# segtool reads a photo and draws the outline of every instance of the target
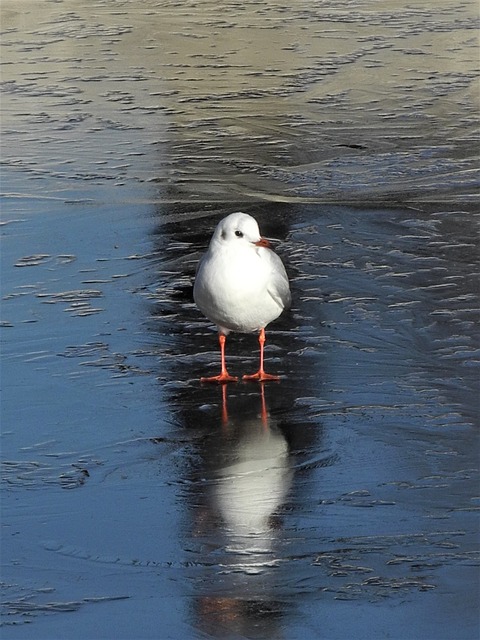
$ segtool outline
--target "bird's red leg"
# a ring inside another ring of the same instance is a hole
[[[250,375],[244,375],[242,380],[256,380],[261,381],[274,380],[278,381],[281,377],[269,374],[264,371],[264,354],[265,332],[264,327],[260,331],[258,341],[259,339],[260,351],[260,366],[258,372],[254,374]]]
[[[222,383],[231,382],[235,382],[239,379],[236,377],[230,376],[226,368],[225,357],[225,348],[226,336],[222,334],[219,334],[219,340],[221,355],[221,372],[219,375],[211,377],[203,377],[199,380],[202,382],[213,382]]]

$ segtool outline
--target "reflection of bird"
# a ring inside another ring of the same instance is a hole
[[[210,415],[209,431],[214,437],[214,447],[211,439],[200,438],[205,463],[201,470],[196,466],[195,474],[200,471],[201,482],[192,503],[196,516],[195,533],[202,552],[208,555],[194,567],[198,586],[193,600],[198,629],[208,638],[247,638],[277,639],[282,637],[283,600],[285,579],[281,573],[282,557],[277,544],[282,540],[283,507],[291,486],[293,475],[287,440],[274,417],[270,415],[266,401],[267,386],[261,382],[255,391],[244,385],[234,390],[225,384],[221,386],[221,421],[209,412],[202,415]],[[214,430],[220,421],[221,430]],[[204,573],[197,573],[202,566]]]
[[[264,328],[281,314],[284,309],[289,306],[291,301],[288,279],[284,266],[280,258],[269,248],[269,242],[261,237],[256,219],[247,214],[239,212],[230,215],[220,221],[213,235],[207,252],[200,262],[198,269],[193,292],[195,302],[204,315],[218,326],[221,355],[221,373],[217,376],[202,379],[202,381],[221,382],[235,381],[238,379],[229,375],[225,363],[225,340],[230,331],[247,332],[259,331],[260,357],[259,372],[242,378],[264,381],[279,378],[265,373],[263,366],[265,335]]]
[[[289,485],[290,472],[288,458],[288,447],[284,436],[276,429],[263,429],[255,419],[242,425],[245,430],[243,438],[232,451],[230,463],[221,470],[216,488],[216,498],[217,506],[231,534],[237,536],[267,535],[271,526],[270,517],[282,503]]]
[[[271,519],[283,502],[290,486],[292,472],[290,467],[288,446],[285,438],[267,412],[264,384],[260,386],[261,413],[255,417],[237,416],[230,420],[228,416],[226,392],[224,385],[222,419],[227,446],[222,453],[222,462],[216,473],[217,478],[214,484],[214,500],[215,508],[221,515],[231,543],[230,550],[235,550],[241,554],[237,562],[246,570],[255,570],[264,567],[267,556],[258,557],[259,548],[263,554],[270,551],[275,537]],[[244,554],[247,550],[251,553],[247,558]]]

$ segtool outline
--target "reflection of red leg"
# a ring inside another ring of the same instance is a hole
[[[265,397],[265,388],[263,384],[260,385],[261,393],[261,418],[264,431],[268,431],[268,416]]]
[[[273,380],[278,380],[281,378],[278,376],[267,374],[264,370],[264,351],[265,335],[265,331],[263,327],[260,331],[258,340],[260,345],[260,366],[258,372],[254,374],[250,375],[244,375],[242,380],[256,380],[260,381]]]
[[[211,377],[202,377],[200,382],[217,382],[219,383],[234,382],[238,380],[238,378],[229,375],[227,370],[225,360],[225,348],[226,336],[220,333],[219,334],[219,341],[221,353],[221,372],[219,375]]]
[[[223,383],[222,388],[222,426],[225,430],[226,429],[228,425],[228,416],[227,393],[227,385]]]

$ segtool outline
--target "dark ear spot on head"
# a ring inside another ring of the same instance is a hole
[[[222,230],[221,234],[221,238],[224,239],[226,238],[226,234],[227,235],[225,230]]]

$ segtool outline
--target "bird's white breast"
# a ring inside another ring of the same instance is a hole
[[[195,283],[194,292],[195,302],[206,317],[223,329],[245,332],[257,331],[279,316],[284,307],[276,294],[275,277],[270,249],[251,245],[233,252],[219,247],[209,250],[200,264]]]

